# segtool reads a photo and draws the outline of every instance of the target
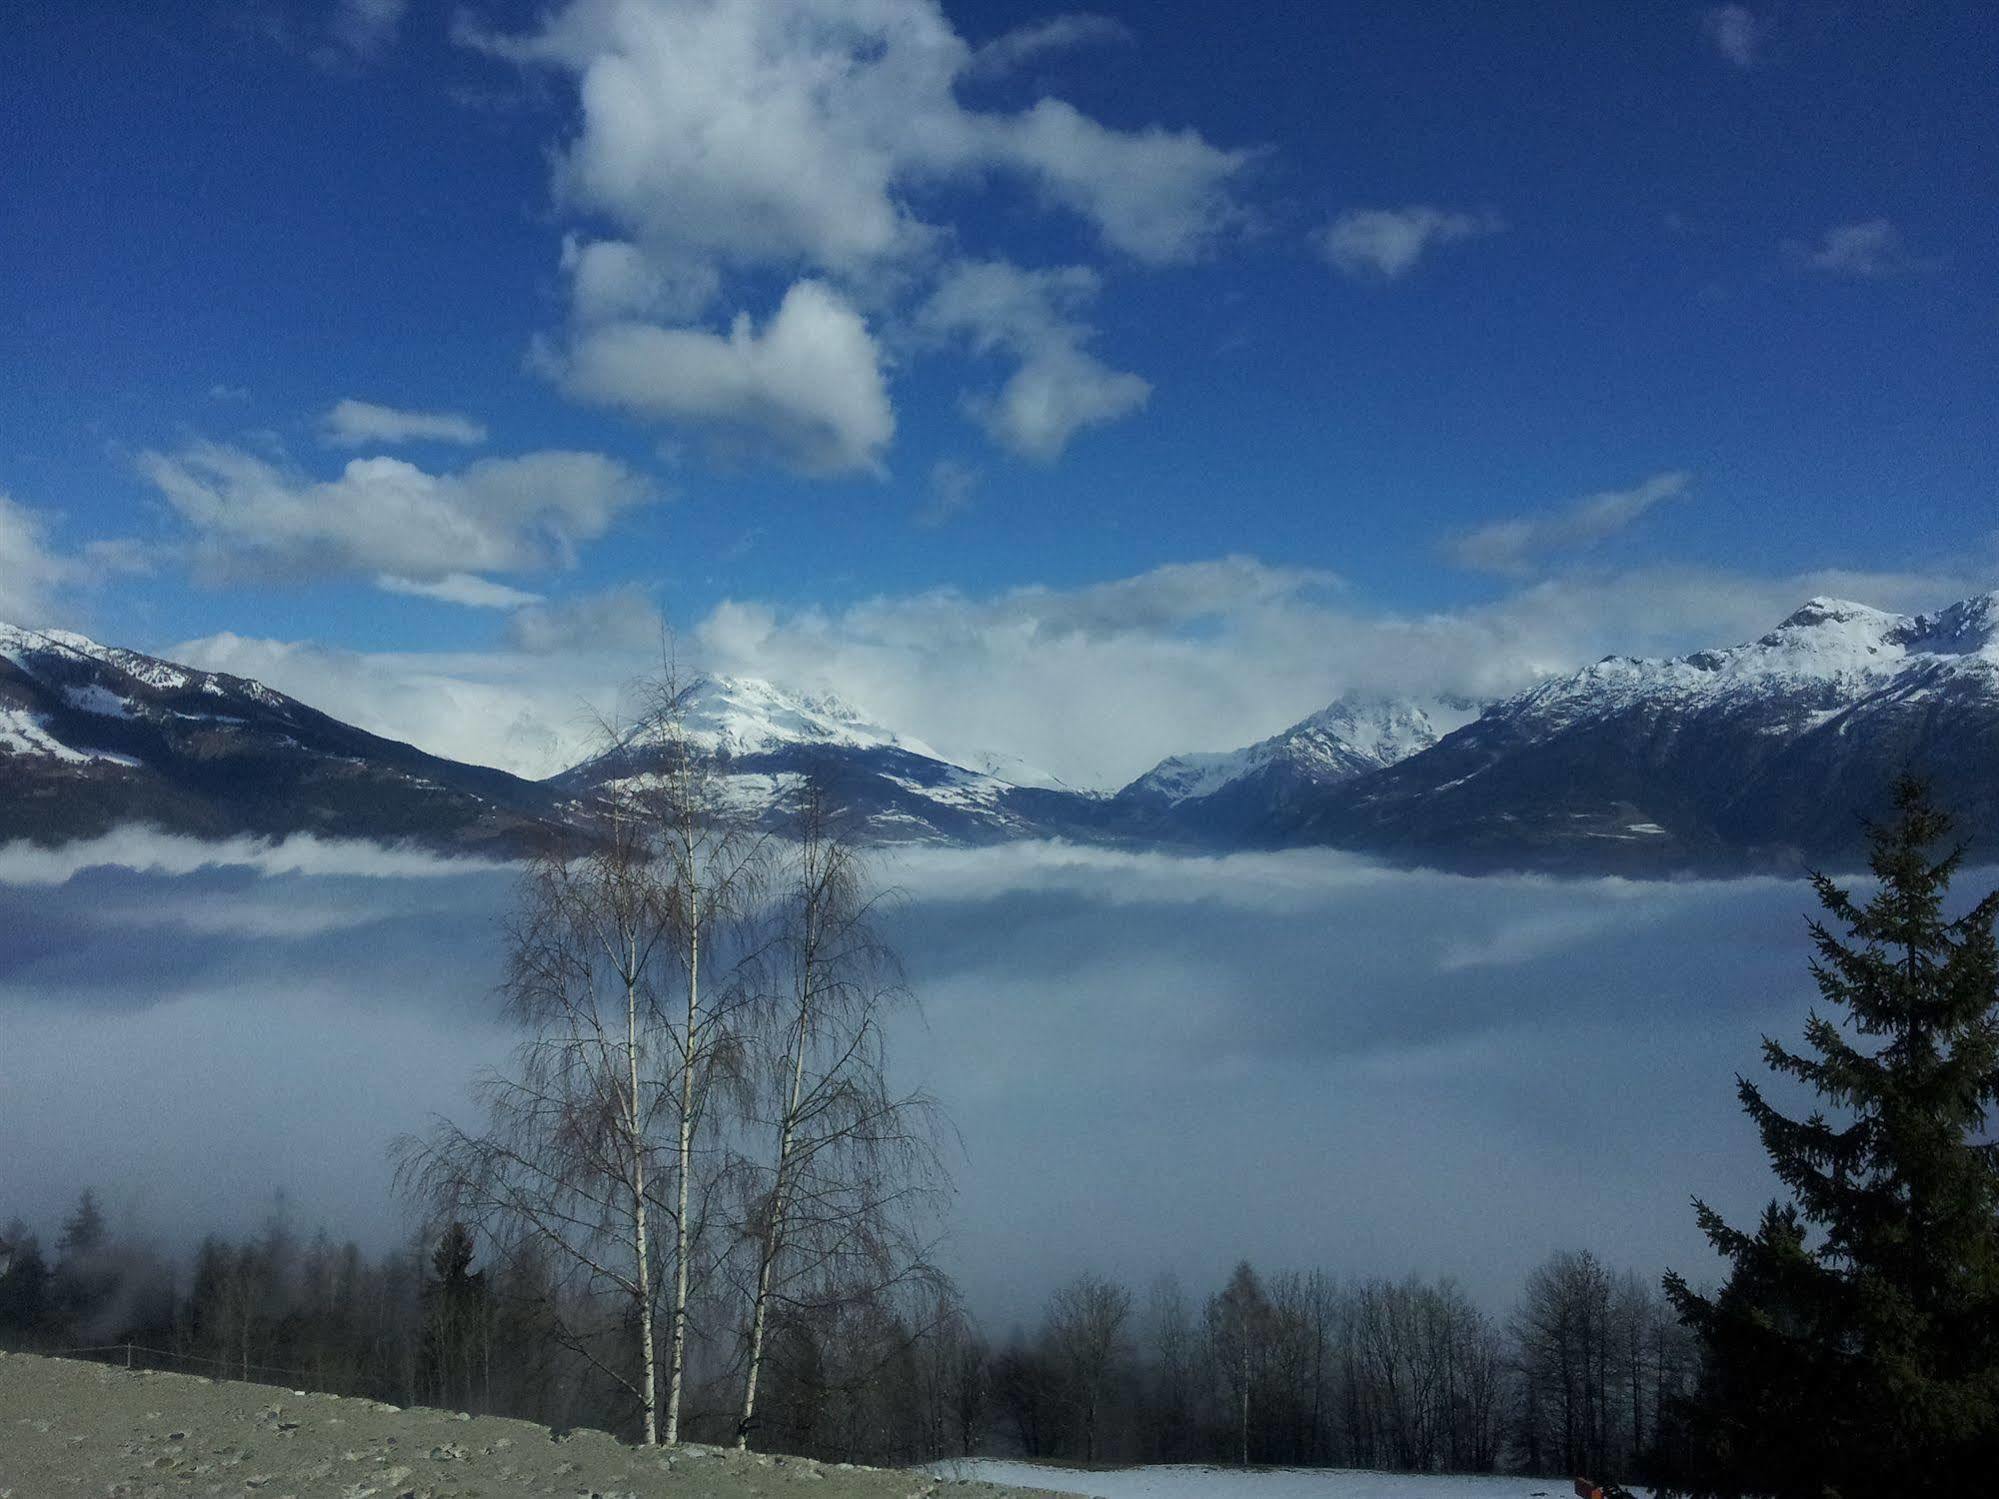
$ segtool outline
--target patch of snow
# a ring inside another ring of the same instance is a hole
[[[141,762],[129,756],[105,750],[73,747],[56,738],[38,716],[24,709],[0,705],[0,752],[51,759],[61,763],[78,765],[96,762],[106,762],[137,768]]]
[[[37,756],[74,764],[88,763],[91,757],[68,746],[51,735],[37,716],[19,708],[0,706],[0,749],[10,753]]]
[[[988,1459],[949,1459],[931,1465],[928,1471],[945,1478],[971,1480],[1109,1499],[1539,1499],[1568,1499],[1570,1480],[1506,1475],[1454,1475],[1345,1469],[1242,1469],[1192,1465],[1165,1465],[1086,1471],[1034,1463]]]
[[[80,711],[100,716],[128,719],[138,716],[134,704],[128,699],[100,685],[92,684],[83,687],[67,686],[63,689],[63,696],[70,706]]]

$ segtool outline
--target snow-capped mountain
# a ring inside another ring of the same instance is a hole
[[[1397,765],[1341,786],[1293,825],[1292,837],[1458,864],[1638,869],[1760,866],[1795,870],[1801,862],[1849,855],[1861,847],[1860,818],[1883,811],[1890,781],[1906,767],[1930,776],[1964,832],[1999,853],[1999,593],[1968,599],[1932,614],[1905,617],[1837,599],[1815,597],[1756,642],[1669,659],[1611,657],[1491,707],[1474,722]]]
[[[1985,855],[1999,854],[1999,593],[1916,617],[1840,601],[1815,598],[1756,642],[1664,660],[1611,657],[1473,714],[1472,704],[1345,698],[1275,736],[1232,753],[1173,756],[1110,798],[1077,791],[1003,756],[948,756],[836,698],[795,693],[751,677],[703,678],[687,697],[684,726],[744,813],[776,827],[805,777],[818,776],[856,835],[875,842],[984,843],[1040,836],[1237,848],[1314,842],[1455,867],[1632,871],[1780,869],[1849,857],[1861,847],[1860,816],[1882,810],[1891,779],[1906,767],[1926,773]],[[649,771],[642,751],[627,746],[540,783],[440,758],[347,725],[254,681],[198,670],[62,632],[0,627],[0,837],[57,842],[139,822],[200,835],[301,832],[516,850],[543,828],[586,826],[595,789]]]
[[[781,826],[796,790],[811,776],[825,784],[857,837],[880,843],[938,842],[987,843],[1014,838],[1076,832],[1098,818],[1099,799],[1072,790],[1003,756],[985,757],[985,769],[955,762],[920,740],[899,734],[836,696],[792,693],[761,679],[712,674],[695,681],[681,700],[680,733],[703,754],[711,757],[732,804],[766,825]],[[584,798],[600,787],[647,773],[646,753],[636,746],[610,751],[555,777],[549,784],[566,795]]]
[[[24,837],[48,843],[96,835],[124,823],[144,823],[196,835],[316,833],[382,839],[411,839],[446,848],[508,847],[559,814],[551,791],[496,770],[462,765],[356,729],[254,681],[190,668],[62,631],[33,631],[0,624],[0,841]]]
[[[1346,696],[1276,735],[1234,751],[1177,755],[1164,761],[1122,789],[1112,801],[1121,825],[1136,831],[1238,845],[1268,842],[1314,805],[1326,788],[1391,766],[1435,744],[1443,734],[1472,717],[1476,709],[1468,703]]]

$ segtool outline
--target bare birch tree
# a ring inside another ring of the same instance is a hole
[[[755,1031],[754,1061],[769,1144],[745,1165],[747,1236],[754,1254],[744,1384],[736,1444],[746,1448],[753,1427],[773,1312],[822,1312],[832,1301],[877,1298],[907,1282],[942,1279],[929,1266],[913,1225],[924,1201],[942,1189],[943,1175],[933,1142],[934,1106],[921,1093],[897,1094],[888,1085],[883,1022],[909,998],[875,919],[881,897],[861,850],[841,835],[822,786],[809,782],[800,792],[784,876],[769,910],[774,930],[767,971],[779,980]]]
[[[745,930],[758,914],[767,862],[767,840],[732,807],[711,751],[689,724],[692,698],[701,683],[682,678],[669,653],[661,675],[651,688],[646,716],[633,742],[638,773],[628,782],[654,836],[679,1000],[668,1026],[677,1078],[672,1110],[674,1195],[669,1210],[674,1233],[665,1441],[678,1442],[686,1381],[694,1268],[707,1215],[695,1183],[719,1181],[728,1174],[727,1145],[703,1146],[704,1123],[719,1086],[735,1080],[741,1053],[735,1027],[756,995],[741,982]]]
[[[689,692],[669,659],[646,691],[646,712],[632,733],[610,734],[587,843],[532,860],[508,934],[507,1011],[524,1033],[510,1072],[489,1074],[479,1085],[487,1127],[476,1136],[441,1121],[427,1140],[401,1142],[399,1176],[404,1188],[446,1217],[481,1226],[492,1242],[557,1267],[551,1289],[564,1342],[634,1399],[645,1443],[679,1440],[690,1308],[710,1193],[728,1175],[724,1146],[707,1142],[710,1106],[735,1080],[735,1023],[748,991],[733,972],[742,913],[754,905],[762,842],[733,817],[704,745],[688,726]],[[607,1356],[604,1326],[580,1325],[565,1309],[610,1303],[631,1338],[626,1357]],[[663,1309],[670,1327],[662,1393],[657,1322]]]
[[[508,926],[507,1015],[524,1032],[510,1072],[489,1072],[478,1085],[487,1125],[478,1135],[439,1120],[428,1139],[399,1142],[399,1184],[446,1219],[483,1226],[489,1240],[513,1253],[539,1253],[555,1267],[556,1309],[612,1303],[637,1340],[632,1363],[605,1358],[597,1331],[558,1314],[559,1336],[634,1398],[646,1443],[658,1441],[658,1398],[654,1322],[658,1299],[652,1220],[659,1117],[671,1077],[661,1076],[661,965],[672,935],[670,895],[659,880],[649,827],[614,799],[591,844],[579,854],[557,849],[533,860],[523,878],[516,915]]]

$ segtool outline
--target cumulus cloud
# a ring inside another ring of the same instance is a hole
[[[1527,573],[1544,554],[1585,548],[1623,531],[1659,503],[1683,494],[1692,480],[1687,472],[1673,471],[1653,475],[1630,489],[1593,493],[1563,509],[1493,522],[1453,537],[1446,546],[1450,556],[1461,566],[1483,571],[1520,575]]]
[[[665,638],[666,623],[644,588],[630,584],[581,597],[519,611],[508,620],[508,639],[516,649],[536,655],[588,652],[656,652]]]
[[[415,580],[390,574],[379,574],[375,580],[376,586],[384,591],[429,599],[471,608],[515,609],[540,602],[542,596],[475,575],[460,572],[447,574],[434,580]]]
[[[1766,35],[1766,26],[1751,10],[1741,5],[1730,4],[1709,8],[1701,14],[1702,33],[1723,59],[1736,68],[1746,70],[1755,66]]]
[[[1044,56],[1090,46],[1129,45],[1136,40],[1130,29],[1117,19],[1096,13],[1068,12],[1012,29],[976,48],[968,70],[979,75],[998,76],[1011,73]]]
[[[202,441],[170,454],[147,452],[139,468],[195,532],[197,560],[219,575],[388,575],[403,592],[428,584],[430,596],[470,602],[466,574],[571,566],[577,545],[604,535],[620,512],[650,498],[646,484],[616,460],[590,452],[549,451],[480,460],[455,473],[432,473],[398,458],[354,458],[334,480],[314,479],[233,446]]]
[[[1431,248],[1499,233],[1506,225],[1495,213],[1454,211],[1421,204],[1391,209],[1354,209],[1343,212],[1315,234],[1314,242],[1331,265],[1350,277],[1375,277],[1392,281],[1408,274]]]
[[[975,188],[998,176],[1019,182],[1051,209],[1081,218],[1109,252],[1152,266],[1200,259],[1246,217],[1238,192],[1251,153],[1215,147],[1193,129],[1109,127],[1054,97],[1017,111],[969,109],[956,94],[962,80],[1005,70],[1055,48],[1118,38],[1123,28],[1096,16],[1066,15],[1005,35],[976,53],[951,26],[936,0],[806,0],[778,7],[753,0],[569,0],[527,34],[503,35],[460,20],[458,39],[490,54],[574,78],[580,124],[556,154],[555,187],[561,209],[592,226],[563,240],[572,326],[546,343],[543,361],[574,395],[676,423],[762,437],[777,460],[803,473],[877,470],[895,423],[873,336],[854,308],[889,321],[923,294],[959,230],[924,217],[943,187]],[[991,426],[1017,448],[1052,457],[1079,423],[1110,420],[1135,408],[1140,386],[1082,354],[1073,341],[1029,368],[993,402]],[[795,283],[761,336],[741,319],[726,336],[699,322],[734,274],[792,279]],[[800,347],[759,348],[790,322],[812,325],[818,360],[799,370]]]
[[[1006,353],[1019,361],[1016,371],[996,392],[973,393],[966,405],[996,443],[1017,454],[1043,463],[1055,461],[1081,428],[1113,422],[1144,407],[1152,386],[1138,375],[1113,370],[1084,349],[1093,332],[1075,313],[1096,296],[1101,282],[1094,271],[1081,265],[1032,272],[1002,261],[960,262],[947,273],[919,317],[921,325],[938,336],[963,339],[979,354]]]
[[[1921,269],[1923,263],[1911,253],[1900,230],[1887,218],[1874,218],[1830,227],[1814,242],[1789,241],[1785,248],[1808,269],[1832,275],[1868,279],[1885,278]]]
[[[963,108],[953,89],[975,58],[933,0],[806,0],[786,7],[734,0],[572,0],[529,36],[501,36],[461,27],[461,39],[498,55],[563,69],[577,78],[582,125],[559,159],[558,187],[568,204],[623,224],[649,256],[662,264],[799,265],[844,272],[920,250],[936,237],[909,204],[909,191],[941,179],[969,180],[994,169],[1022,174],[1092,221],[1110,245],[1146,260],[1174,261],[1201,253],[1234,212],[1232,192],[1247,156],[1211,146],[1193,132],[1109,130],[1054,99],[1016,115]],[[1042,48],[1091,28],[1071,18],[1040,30]]]
[[[564,388],[579,398],[640,413],[699,423],[746,442],[797,472],[820,475],[882,471],[882,454],[896,428],[877,347],[862,318],[838,293],[819,281],[801,281],[791,286],[774,316],[758,331],[746,313],[739,314],[726,334],[636,322],[606,323],[581,332],[559,365]]]
[[[403,410],[349,398],[337,402],[322,420],[322,438],[331,445],[349,447],[417,442],[437,442],[475,446],[487,441],[487,427],[463,415]]]

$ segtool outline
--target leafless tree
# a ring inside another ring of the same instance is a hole
[[[1253,1396],[1261,1376],[1274,1315],[1256,1271],[1246,1260],[1237,1265],[1227,1286],[1209,1300],[1206,1311],[1208,1341],[1213,1362],[1236,1418],[1238,1459],[1242,1467],[1249,1467]]]
[[[693,694],[700,685],[681,676],[669,651],[662,672],[650,688],[647,712],[632,742],[637,770],[623,788],[649,831],[671,944],[673,979],[681,1001],[667,1027],[677,1082],[671,1101],[675,1193],[670,1212],[674,1234],[665,1441],[678,1441],[687,1368],[690,1300],[705,1205],[697,1201],[696,1178],[714,1182],[727,1174],[728,1163],[719,1150],[705,1162],[697,1160],[707,1107],[718,1086],[740,1075],[736,1025],[748,998],[725,952],[741,945],[741,932],[759,914],[769,843],[732,805],[708,745],[701,742],[688,722]]]
[[[775,934],[765,946],[766,971],[778,979],[747,1046],[750,1075],[757,1079],[768,1144],[743,1162],[754,1263],[745,1379],[736,1444],[747,1446],[756,1408],[771,1315],[823,1308],[833,1300],[878,1297],[904,1282],[943,1281],[929,1265],[917,1229],[923,1209],[944,1187],[932,1102],[923,1094],[898,1094],[889,1087],[883,1022],[909,999],[896,960],[875,923],[881,899],[866,858],[840,831],[823,788],[809,781],[798,795],[793,833],[770,913]]]
[[[1125,1288],[1087,1272],[1056,1291],[1049,1301],[1045,1335],[1083,1431],[1085,1461],[1096,1461],[1100,1418],[1112,1378],[1127,1351],[1126,1327],[1131,1308],[1131,1295]]]
[[[554,1271],[549,1283],[560,1337],[636,1403],[645,1442],[678,1441],[690,1301],[710,1187],[726,1174],[722,1152],[701,1150],[707,1108],[736,1078],[734,1025],[746,993],[713,949],[730,950],[740,916],[755,903],[762,841],[741,827],[687,723],[688,692],[670,662],[647,691],[647,711],[634,732],[608,735],[607,780],[595,798],[589,837],[577,847],[552,847],[530,862],[508,932],[507,1013],[523,1034],[510,1071],[488,1073],[479,1086],[486,1127],[476,1135],[440,1120],[428,1138],[399,1143],[399,1183],[442,1220],[474,1224],[505,1254],[537,1257]],[[607,1305],[630,1339],[623,1356],[610,1352],[603,1319],[570,1315]],[[663,1303],[671,1329],[662,1397],[656,1324]],[[671,1244],[659,1243],[662,1218]]]
[[[427,1139],[400,1142],[399,1180],[404,1189],[446,1220],[475,1224],[507,1252],[551,1255],[559,1306],[611,1304],[636,1337],[637,1366],[605,1358],[597,1329],[558,1319],[564,1341],[630,1393],[638,1407],[645,1442],[659,1439],[655,1322],[658,1299],[654,1210],[661,1112],[671,1093],[670,1053],[660,1046],[663,960],[671,942],[671,902],[659,875],[651,832],[630,807],[612,803],[592,842],[579,852],[553,849],[529,864],[508,931],[507,1013],[523,1033],[510,1071],[487,1074],[478,1084],[486,1125],[477,1135],[440,1120]]]

